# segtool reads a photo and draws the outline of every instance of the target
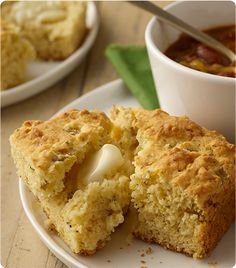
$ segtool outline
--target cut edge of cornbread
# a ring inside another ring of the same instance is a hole
[[[209,255],[229,227],[234,218],[234,186],[235,182],[234,171],[234,145],[228,143],[223,136],[213,131],[209,131],[197,125],[186,117],[172,117],[160,110],[148,111],[141,109],[128,109],[120,107],[114,107],[112,112],[119,120],[115,120],[119,125],[128,118],[132,118],[129,131],[135,132],[138,145],[135,150],[135,156],[134,161],[135,171],[131,178],[130,186],[131,190],[132,202],[138,213],[138,224],[134,232],[135,236],[149,242],[156,242],[164,247],[197,258],[203,258]]]
[[[37,121],[26,121],[21,130],[16,130],[11,140],[13,158],[16,150],[22,153],[17,159],[25,157],[23,162],[32,163],[36,169],[50,170],[54,174],[56,167],[50,162],[60,162],[64,168],[55,181],[48,181],[49,177],[47,172],[40,177],[44,182],[37,185],[35,193],[40,200],[45,211],[58,233],[71,248],[73,252],[88,255],[95,253],[97,249],[102,248],[109,239],[116,226],[124,221],[124,215],[129,205],[131,193],[131,205],[136,208],[138,222],[134,232],[135,236],[149,242],[154,242],[175,251],[184,253],[195,258],[203,258],[209,255],[229,227],[234,218],[235,196],[234,192],[235,186],[235,146],[228,143],[222,135],[199,126],[186,117],[173,117],[160,110],[148,111],[137,108],[114,107],[111,116],[111,121],[104,113],[72,110],[54,119],[45,122]],[[95,152],[108,142],[119,147],[126,162],[116,173],[110,174],[101,182],[92,182],[84,188],[78,188],[74,183],[75,172],[83,162],[87,154]],[[52,189],[46,186],[54,185],[56,181],[58,185],[52,195],[48,194]],[[27,175],[21,172],[27,184],[29,181]],[[45,144],[41,148],[40,139]],[[29,183],[30,189],[35,184]],[[129,185],[129,175],[132,179]],[[24,156],[31,156],[30,160]],[[135,168],[133,172],[132,161]],[[68,170],[64,167],[68,164]],[[19,168],[24,165],[20,163]],[[96,229],[91,227],[96,225]]]
[[[86,255],[94,254],[97,250],[105,246],[115,228],[124,221],[124,216],[129,206],[130,201],[129,178],[131,171],[128,161],[124,163],[115,172],[107,173],[103,181],[90,182],[87,186],[78,182],[77,173],[87,156],[97,151],[105,144],[113,144],[119,147],[111,138],[112,124],[105,114],[97,111],[89,112],[85,110],[80,111],[76,110],[72,110],[62,115],[50,120],[44,122],[40,121],[26,121],[23,126],[14,132],[10,139],[12,150],[12,155],[17,167],[19,176],[22,178],[29,188],[39,200],[45,212],[49,219],[50,225],[54,227],[58,234],[69,246],[74,253],[80,253]]]
[[[86,110],[71,110],[58,117],[45,121],[25,121],[21,128],[16,129],[10,138],[12,154],[16,164],[19,176],[25,178],[25,182],[31,189],[36,196],[41,195],[52,196],[63,190],[65,174],[70,170],[75,163],[80,164],[85,157],[85,154],[98,150],[103,144],[103,140],[110,141],[110,137],[111,123],[105,114],[97,111],[90,112]]]
[[[97,182],[92,182],[83,190],[78,189],[61,209],[54,204],[57,203],[57,196],[53,197],[50,201],[46,200],[42,200],[42,204],[47,215],[50,221],[54,226],[59,235],[70,247],[73,252],[88,255],[92,255],[98,250],[104,247],[106,243],[110,240],[111,233],[114,233],[116,227],[124,222],[124,216],[129,208],[130,199],[129,178],[121,173],[111,175],[101,183]],[[65,194],[66,190],[62,192]]]

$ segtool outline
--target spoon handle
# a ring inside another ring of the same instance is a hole
[[[162,9],[148,1],[127,1],[130,3],[134,5],[152,13],[155,15],[161,20],[171,25],[177,29],[189,35],[195,39],[203,43],[224,55],[233,62],[235,61],[236,57],[236,55],[229,49],[215,39],[186,23],[180,19],[166,11]]]

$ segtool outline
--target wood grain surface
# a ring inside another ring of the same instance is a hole
[[[144,44],[144,32],[151,15],[134,7],[127,3],[119,1],[97,2],[97,6],[101,17],[101,24],[97,39],[93,47],[83,63],[64,79],[40,94],[17,104],[2,109],[1,114],[2,123],[1,126],[1,262],[3,267],[12,268],[63,268],[67,267],[55,257],[40,240],[33,228],[26,217],[20,202],[18,187],[18,180],[12,158],[10,154],[9,137],[13,130],[21,125],[23,121],[30,119],[35,119],[44,120],[49,118],[60,109],[73,100],[101,85],[118,78],[113,68],[104,56],[104,50],[108,44],[114,43],[127,44]],[[160,2],[156,2],[156,4],[163,7],[169,3],[165,1]]]

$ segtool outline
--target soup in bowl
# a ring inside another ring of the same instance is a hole
[[[226,57],[220,53],[210,48],[196,40],[186,35],[181,35],[179,39],[171,45],[165,52],[166,55],[173,60],[183,65],[191,68],[197,70],[204,72],[222,76],[231,77],[235,77],[236,74],[235,69],[235,62],[232,62]],[[220,42],[235,53],[235,25],[229,25],[225,26],[217,27],[203,31]]]
[[[221,70],[217,73],[210,73],[208,69],[198,71],[201,67],[205,68],[211,65],[215,68],[219,65],[223,67],[230,67],[228,60],[224,58],[227,62],[207,62],[206,59],[199,57],[194,58],[194,52],[188,60],[185,58],[179,59],[177,55],[169,54],[171,49],[183,38],[190,38],[181,36],[182,33],[170,26],[161,22],[154,17],[147,26],[145,34],[145,39],[157,92],[162,109],[173,115],[186,115],[203,126],[213,130],[217,130],[226,136],[229,141],[234,142],[235,124],[235,78],[231,77],[229,70]],[[235,6],[233,2],[227,1],[184,1],[180,2],[176,2],[168,6],[166,10],[176,16],[193,26],[201,30],[208,29],[212,30],[221,27],[227,27],[233,25],[235,21]],[[189,45],[188,40],[182,44],[189,50]],[[200,47],[197,51],[207,48],[197,42]],[[188,64],[196,64],[194,68]]]

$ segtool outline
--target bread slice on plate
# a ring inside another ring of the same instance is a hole
[[[2,17],[18,26],[23,35],[34,45],[37,52],[37,56],[45,60],[63,60],[72,54],[81,44],[85,37],[87,31],[86,26],[86,17],[87,3],[82,1],[17,1],[11,2],[9,1],[2,6]]]
[[[34,194],[39,200],[51,223],[61,237],[70,247],[74,253],[92,254],[106,244],[115,228],[124,221],[124,216],[129,206],[130,201],[129,178],[132,171],[129,160],[122,154],[116,141],[112,137],[113,125],[104,113],[94,111],[90,112],[85,110],[81,111],[73,110],[48,121],[27,121],[19,128],[13,134],[10,138],[12,153],[19,175]]]
[[[155,242],[166,248],[197,258],[204,258],[210,254],[229,227],[235,216],[235,146],[231,144],[220,134],[201,127],[186,117],[174,117],[160,110],[149,111],[137,108],[113,107],[110,119],[102,112],[82,110],[84,111],[73,110],[48,121],[26,121],[21,128],[17,129],[10,138],[12,153],[19,175],[40,201],[54,228],[75,253],[92,254],[105,245],[116,226],[124,221],[124,217],[129,205],[135,208],[136,214],[133,235],[148,242]]]
[[[227,142],[223,136],[215,132],[201,127],[186,117],[173,117],[160,110],[148,111],[141,109],[130,109],[119,107],[115,107],[112,112],[112,120],[121,127],[121,131],[135,135],[138,145],[135,150],[134,157],[135,172],[131,177],[130,187],[132,192],[132,203],[136,209],[138,216],[138,221],[134,235],[148,242],[155,242],[167,248],[198,258],[206,257],[211,252],[227,230],[235,217],[235,146]],[[124,151],[128,143],[123,143]],[[129,121],[128,126],[122,123]]]

